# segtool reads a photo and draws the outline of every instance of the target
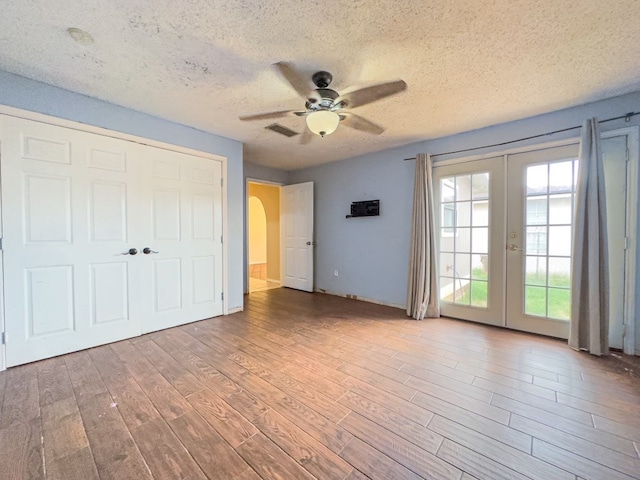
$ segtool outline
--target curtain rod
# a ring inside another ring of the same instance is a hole
[[[575,126],[531,136],[499,143],[464,149],[436,154],[431,155],[431,157],[443,156],[453,154],[461,153],[488,148],[506,145],[532,139],[543,137],[576,129],[583,128],[580,126]],[[631,117],[638,115],[640,115],[640,112],[630,112],[620,116],[599,121],[598,123],[604,123],[621,119],[625,119],[626,122],[630,121]],[[415,156],[410,158],[405,158],[404,161],[416,160]]]

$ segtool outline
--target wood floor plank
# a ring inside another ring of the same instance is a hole
[[[381,427],[356,413],[351,413],[341,421],[340,425],[357,437],[410,470],[425,478],[460,478],[463,472],[436,457],[435,455],[443,439],[440,435],[431,436],[428,443],[423,444],[419,447],[392,432]]]
[[[431,374],[436,374],[451,379],[470,384],[474,380],[474,375],[465,372],[454,368],[457,362],[448,360],[453,365],[443,365],[437,361],[443,361],[444,357],[435,357],[439,360],[434,362],[430,357],[411,355],[400,351],[393,357],[405,362],[405,366],[400,369],[414,376],[429,379]]]
[[[116,354],[123,363],[133,378],[140,387],[156,409],[166,420],[170,420],[186,413],[191,407],[181,394],[176,390],[172,384],[168,381],[143,357],[138,352],[135,346],[127,342],[121,342],[112,346]]]
[[[403,371],[411,372],[417,374],[412,376],[404,383],[406,385],[434,396],[438,396],[438,392],[443,392],[446,396],[450,392],[454,392],[462,395],[468,398],[474,399],[488,404],[491,400],[492,392],[474,385],[450,379],[438,374],[413,366],[403,367]]]
[[[311,388],[321,393],[331,399],[335,401],[346,393],[346,389],[339,384],[346,376],[346,374],[335,378],[340,378],[339,383],[327,378],[324,373],[327,369],[324,370],[322,374],[314,372],[295,364],[290,363],[279,370],[288,375],[299,383],[307,388]]]
[[[102,381],[88,352],[82,351],[63,356],[65,362],[76,400],[80,405],[86,401],[90,401],[93,396],[107,393],[106,387]]]
[[[409,379],[408,385],[422,388],[423,390],[416,393],[411,401],[428,409],[430,404],[439,404],[438,400],[471,412],[507,426],[509,418],[509,412],[490,404],[466,396],[462,394],[444,389],[431,389],[418,379]]]
[[[235,362],[282,391],[304,403],[308,406],[332,421],[337,422],[349,412],[343,407],[330,398],[315,390],[307,388],[291,377],[283,373],[276,370],[265,369],[259,361],[247,354],[239,353],[230,356]]]
[[[64,399],[73,397],[74,395],[64,358],[58,357],[45,360],[37,364],[40,401],[41,406],[47,405]]]
[[[436,415],[427,427],[432,430],[450,440],[491,459],[492,460],[535,480],[575,480],[575,476],[568,472],[537,459],[516,449],[487,437],[462,425]]]
[[[296,479],[297,480],[312,480],[314,477],[266,437],[262,433],[258,433],[237,448],[237,451],[242,457],[263,479],[284,480]]]
[[[99,476],[97,470],[90,448],[86,447],[67,456],[58,458],[52,461],[47,461],[46,468],[47,469],[46,476],[47,480],[72,480],[76,479],[89,480],[98,480]]]
[[[359,471],[354,469],[345,479],[346,480],[369,480],[369,477],[368,477]]]
[[[281,415],[274,411],[269,411],[255,421],[255,425],[260,429],[262,433],[314,476],[320,479],[344,479],[354,468],[318,441]]]
[[[640,392],[632,392],[627,389],[616,389],[611,386],[606,387],[589,385],[582,381],[573,380],[569,383],[553,382],[546,379],[534,378],[533,383],[538,386],[571,396],[592,402],[595,401],[607,406],[620,410],[636,414],[640,412]]]
[[[207,478],[195,461],[163,419],[158,419],[146,423],[130,431],[147,464],[152,473],[154,480],[172,480],[176,479],[207,480]]]
[[[405,375],[402,380],[402,382],[393,380],[389,378],[360,367],[346,363],[339,368],[339,370],[355,378],[393,394],[406,400],[410,400],[417,390],[402,383],[409,377]]]
[[[134,441],[124,423],[116,407],[111,407],[113,398],[107,392],[93,396],[79,405],[80,411],[100,478],[111,480],[123,480],[131,478],[152,479],[151,474]]]
[[[473,385],[493,393],[497,393],[506,396],[510,396],[511,398],[525,396],[534,395],[550,401],[556,402],[556,392],[552,390],[528,383],[518,381],[513,379],[509,382],[505,381],[497,382],[485,378],[477,377],[473,380]]]
[[[611,469],[581,456],[534,438],[533,447],[532,451],[535,457],[558,467],[575,473],[586,480],[638,480],[639,476],[630,476]]]
[[[184,397],[205,389],[205,386],[194,376],[177,362],[154,342],[150,341],[137,343],[135,347],[149,362],[153,364],[162,376]]]
[[[402,398],[396,396],[392,394],[360,380],[349,377],[341,383],[352,392],[356,393],[386,408],[399,415],[407,416],[425,427],[433,416],[433,412]]]
[[[242,416],[227,403],[216,395],[204,392],[198,392],[186,398],[196,412],[197,411],[234,449],[257,433],[257,428],[250,422]]]
[[[636,442],[640,442],[640,429],[634,426],[619,422],[614,421],[604,417],[593,415],[593,420],[596,430],[613,434]]]
[[[43,451],[41,441],[42,433],[40,419],[36,418],[30,421],[16,421],[7,426],[0,429],[0,477],[4,480],[29,480],[44,479]]]
[[[48,464],[59,458],[69,456],[89,446],[83,423],[74,397],[70,397],[45,405],[42,409],[42,423],[45,461]]]
[[[314,438],[336,453],[340,452],[345,445],[351,440],[352,435],[305,404],[281,391],[255,375],[249,373],[236,377],[231,377],[244,388],[250,391],[276,411],[302,428]]]
[[[466,473],[470,474],[480,479],[503,480],[529,480],[529,478],[503,465],[464,446],[445,438],[442,445],[438,451],[437,456],[447,462],[455,466]]]
[[[111,348],[107,347],[101,347],[89,351],[90,355],[108,390],[117,406],[122,417],[129,429],[135,428],[149,421],[160,418],[160,414]]]
[[[359,439],[355,438],[341,451],[340,456],[372,480],[386,480],[390,479],[399,480],[422,480],[423,477],[408,469],[398,462],[395,461]]]
[[[347,392],[340,400],[341,403],[355,412],[411,442],[423,448],[425,445],[429,445],[433,448],[426,448],[431,451],[440,444],[442,439],[439,435],[435,435],[425,427],[433,417],[432,413],[425,410],[422,415],[416,418],[408,418],[353,392]]]
[[[193,411],[171,420],[169,424],[175,434],[208,478],[236,478],[245,474],[247,470],[252,470],[249,466],[212,426],[206,422],[200,415]]]
[[[27,425],[35,419],[39,418],[40,410],[39,389],[37,375],[37,367],[34,363],[26,366],[18,367],[9,371],[7,381],[6,388],[11,394],[6,396],[3,405],[0,420],[0,428],[5,428],[16,423],[22,423]]]
[[[0,415],[1,415],[4,399],[5,398],[7,373],[6,371],[2,371],[4,372],[0,372]]]
[[[532,420],[517,415],[513,415],[510,422],[510,427],[528,434],[535,438],[563,449],[569,450],[574,454],[582,456],[612,469],[631,476],[640,475],[640,459],[614,451],[614,450],[600,446],[583,439],[560,431],[551,427],[546,426]]]
[[[169,353],[195,376],[200,382],[227,402],[242,415],[250,421],[262,415],[269,407],[223,374],[210,363],[216,360],[206,360],[206,353],[202,353],[202,357],[188,350],[195,344],[185,342],[183,350],[176,347],[175,337],[162,339],[158,338],[154,339],[163,349]]]
[[[614,407],[615,403],[611,406],[593,402],[557,392],[558,403],[564,406],[578,410],[589,415],[593,414],[614,421],[632,426],[640,429],[640,412],[636,413],[631,411],[624,411]]]

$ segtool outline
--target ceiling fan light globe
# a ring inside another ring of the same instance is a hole
[[[306,118],[306,122],[309,129],[313,133],[322,137],[329,135],[335,131],[339,125],[340,119],[339,115],[334,112],[327,110],[320,110],[309,114]]]

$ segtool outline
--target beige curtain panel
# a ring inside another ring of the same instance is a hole
[[[413,209],[410,252],[407,301],[407,315],[419,320],[428,317],[440,317],[437,269],[436,238],[433,195],[432,166],[431,157],[427,154],[418,154],[416,160]]]
[[[599,125],[596,118],[586,121],[582,129],[579,158],[579,171],[576,191],[573,248],[572,283],[572,305],[569,344],[573,349],[586,350],[595,355],[606,355],[609,351],[609,281],[606,212],[604,172],[600,141]]]

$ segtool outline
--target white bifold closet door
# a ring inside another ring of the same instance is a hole
[[[222,210],[220,162],[48,124],[2,116],[0,120],[6,348],[7,367],[139,335],[143,333],[222,314]]]

